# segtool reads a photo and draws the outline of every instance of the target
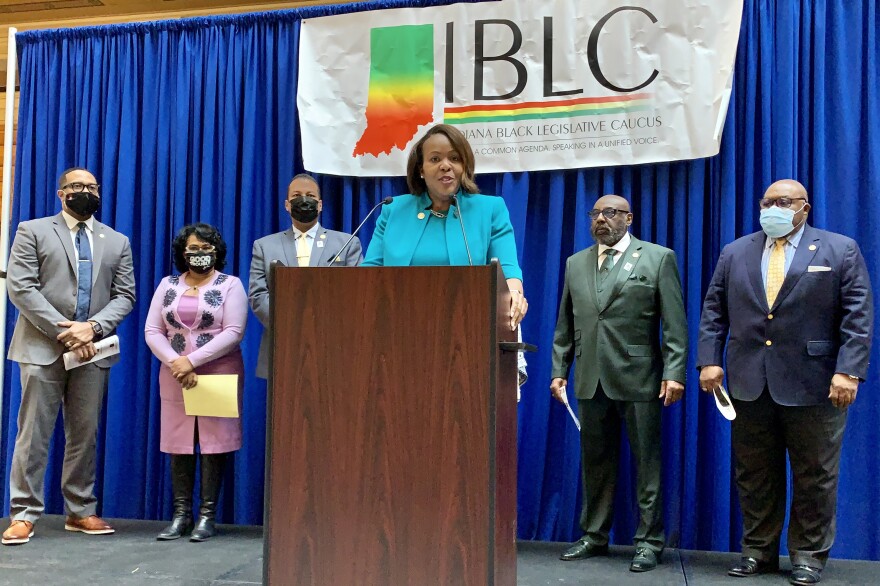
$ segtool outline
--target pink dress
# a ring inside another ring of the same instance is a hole
[[[244,367],[239,344],[243,336],[248,312],[247,296],[239,278],[218,272],[212,282],[199,288],[198,296],[183,295],[190,287],[186,285],[182,276],[171,276],[163,279],[153,296],[145,328],[145,338],[149,347],[162,364],[159,375],[160,397],[160,451],[174,454],[193,454],[195,449],[194,436],[197,419],[200,451],[206,454],[231,452],[241,448],[241,418],[194,417],[185,414],[181,385],[174,378],[168,365],[180,356],[188,356],[198,374],[239,374],[239,408],[241,412]]]

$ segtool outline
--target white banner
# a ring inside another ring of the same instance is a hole
[[[729,98],[742,11],[742,0],[505,0],[439,7],[380,10],[306,20],[301,27],[298,100],[304,166],[312,172],[357,176],[403,176],[409,147],[434,123],[453,124],[465,133],[474,149],[478,173],[626,165],[707,157],[718,153]]]

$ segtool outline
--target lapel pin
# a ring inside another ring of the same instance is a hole
[[[417,217],[419,220],[423,220],[425,218],[425,214],[423,212],[419,212],[421,213],[418,213]]]
[[[634,252],[632,255],[633,258],[639,258],[640,254],[638,252]]]
[[[815,251],[817,248],[817,246],[815,245],[810,245],[809,248],[810,251]]]
[[[326,234],[321,234],[320,237],[322,239],[326,239]]]
[[[106,236],[102,233],[100,233],[99,236],[99,238],[103,238]]]

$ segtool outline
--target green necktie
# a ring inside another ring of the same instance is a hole
[[[601,286],[607,278],[614,265],[613,258],[617,253],[617,250],[610,248],[605,251],[605,257],[599,270],[598,281]]]

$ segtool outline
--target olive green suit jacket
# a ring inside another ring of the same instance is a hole
[[[570,256],[566,263],[565,279],[553,344],[552,377],[567,378],[575,358],[575,392],[578,399],[592,399],[601,380],[603,391],[611,400],[646,401],[658,398],[662,380],[685,381],[687,354],[687,326],[680,279],[674,252],[669,249],[631,237],[631,243],[607,278],[601,294],[597,290],[598,244]]]

